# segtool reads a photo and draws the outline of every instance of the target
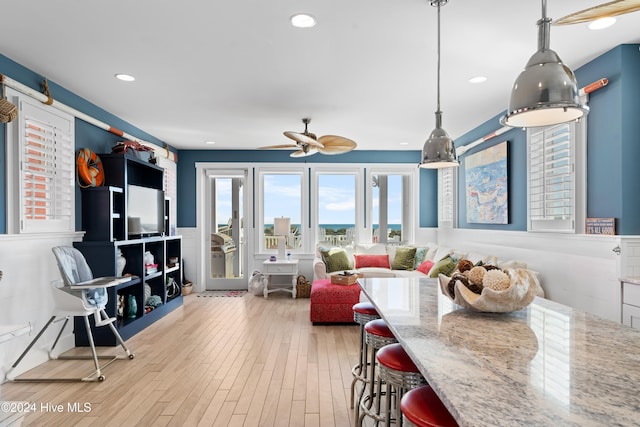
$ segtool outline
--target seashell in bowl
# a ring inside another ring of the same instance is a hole
[[[510,283],[507,289],[497,291],[487,287],[483,288],[481,293],[477,294],[468,289],[461,281],[456,281],[453,287],[453,295],[448,286],[451,277],[441,274],[439,276],[439,282],[442,293],[448,297],[455,303],[463,307],[482,312],[506,313],[522,309],[530,304],[537,294],[540,286],[536,272],[525,269],[518,269],[506,268],[503,270],[509,277]]]

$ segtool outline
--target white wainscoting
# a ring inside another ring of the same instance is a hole
[[[18,235],[0,235],[0,270],[4,272],[0,285],[0,325],[15,325],[30,324],[32,332],[4,342],[0,343],[0,382],[4,382],[6,372],[50,317],[53,309],[51,291],[51,281],[61,278],[51,248],[62,245],[69,246],[82,239],[83,233],[48,233],[46,234]],[[22,362],[14,373],[18,374],[34,367],[48,359],[48,351],[61,325],[57,323],[50,327],[45,334]],[[74,347],[73,322],[69,323],[57,345],[56,350],[64,351]]]
[[[183,273],[185,278],[193,282],[193,292],[203,292],[205,289],[205,285],[198,273],[200,270],[202,261],[202,257],[197,249],[197,237],[198,229],[190,227],[181,227],[176,230],[176,234],[182,236]]]
[[[617,322],[621,321],[621,305],[620,278],[626,276],[640,276],[640,236],[605,236],[540,233],[462,229],[442,229],[438,230],[438,243],[465,251],[474,251],[495,255],[502,260],[515,259],[527,262],[528,268],[539,272],[542,285],[548,298],[561,303]]]

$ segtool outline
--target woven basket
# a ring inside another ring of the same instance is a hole
[[[304,275],[298,275],[297,279],[296,288],[296,298],[309,298],[311,290],[311,282],[306,279]]]
[[[193,287],[191,282],[186,283],[182,284],[182,295],[184,296],[189,295],[192,291],[192,289]]]
[[[17,107],[6,99],[4,87],[4,80],[0,74],[0,87],[1,91],[0,96],[0,123],[7,123],[12,121],[16,119],[18,115],[18,111]]]
[[[0,99],[0,123],[7,123],[12,121],[16,119],[18,115],[18,111],[16,106],[8,101],[6,98],[2,97]]]

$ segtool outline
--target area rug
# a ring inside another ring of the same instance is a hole
[[[236,290],[223,290],[221,291],[207,291],[197,294],[197,297],[207,298],[210,297],[243,297],[248,291]]]

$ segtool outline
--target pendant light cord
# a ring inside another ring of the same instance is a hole
[[[449,0],[430,0],[431,6],[437,7],[437,110],[436,112],[437,116],[441,116],[440,105],[440,85],[441,51],[440,44],[441,46],[440,14],[440,10],[442,5],[446,4]]]
[[[441,60],[440,45],[441,44],[440,39],[440,17],[441,1],[437,1],[437,112],[441,114],[440,107],[440,64]]]

